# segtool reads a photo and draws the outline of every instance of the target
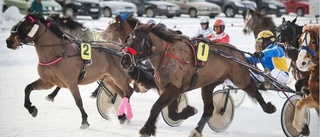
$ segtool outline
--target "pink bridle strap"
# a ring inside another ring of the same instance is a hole
[[[40,62],[38,64],[42,66],[47,66],[52,65],[60,61],[61,59],[62,61],[62,57],[60,57],[58,58],[53,61],[48,63],[44,63]]]
[[[35,19],[34,19],[30,16],[27,17],[32,21],[30,22],[35,23]]]

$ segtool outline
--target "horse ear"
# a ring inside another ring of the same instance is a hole
[[[136,28],[141,24],[138,23],[137,22],[134,28]]]
[[[120,15],[118,15],[115,17],[116,23],[122,23],[122,20]]]
[[[251,9],[250,10],[249,8],[248,13],[252,15],[252,13],[253,15],[255,11]]]
[[[283,16],[282,21],[283,24],[285,22],[285,18]]]
[[[294,25],[297,19],[297,15],[293,21],[292,22]]]
[[[146,30],[149,32],[151,31],[151,30],[155,25],[154,24],[150,24],[150,26],[149,24]]]

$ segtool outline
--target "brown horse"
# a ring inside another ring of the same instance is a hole
[[[161,94],[160,96],[151,109],[149,117],[145,124],[140,131],[140,136],[148,136],[155,135],[156,126],[155,125],[159,112],[172,101],[178,97],[182,93],[201,87],[202,98],[204,105],[202,117],[196,127],[189,136],[201,136],[204,127],[208,120],[212,115],[214,110],[213,106],[212,93],[216,86],[222,84],[225,79],[229,79],[238,87],[244,90],[251,96],[255,98],[265,112],[270,114],[275,112],[276,110],[275,106],[270,103],[266,103],[250,77],[248,68],[229,59],[219,55],[221,51],[245,62],[245,55],[236,49],[233,45],[220,43],[211,44],[206,48],[205,44],[201,45],[202,49],[200,53],[204,53],[210,49],[215,51],[198,55],[204,60],[208,60],[204,63],[198,63],[198,59],[191,41],[186,36],[169,32],[160,28],[161,27],[150,25],[150,26],[142,24],[136,27],[127,39],[125,51],[126,53],[123,57],[121,63],[124,68],[130,70],[137,65],[141,65],[142,60],[149,60],[151,63],[155,71],[155,80]]]
[[[303,117],[304,112],[308,107],[309,109],[314,108],[319,109],[319,43],[320,39],[319,35],[320,27],[319,25],[308,25],[303,27],[303,33],[300,38],[300,50],[297,61],[296,61],[298,68],[302,71],[310,71],[310,74],[308,82],[308,86],[310,93],[308,96],[298,101],[295,107],[295,114],[293,122],[293,126],[295,127],[297,131],[303,135],[309,135],[310,132],[307,123],[306,125],[306,121]]]
[[[45,19],[39,14],[29,13],[19,22],[12,28],[11,34],[6,41],[8,49],[17,49],[21,42],[25,43],[33,41],[39,58],[38,71],[40,78],[28,85],[25,89],[25,100],[24,105],[29,112],[33,117],[37,117],[37,109],[34,105],[33,107],[29,97],[32,90],[50,89],[54,86],[57,86],[69,89],[72,94],[81,114],[82,119],[81,128],[86,128],[90,125],[87,120],[87,115],[83,107],[78,85],[84,85],[103,79],[110,87],[114,86],[114,91],[118,92],[120,96],[130,98],[133,90],[128,83],[129,80],[119,64],[120,57],[113,54],[108,54],[102,50],[108,47],[115,50],[115,51],[120,50],[120,47],[109,43],[104,43],[91,45],[91,49],[89,48],[90,44],[82,44],[83,50],[80,51],[80,47],[70,40],[66,38],[58,26]],[[92,50],[91,58],[84,59],[82,58],[91,53],[87,50]],[[82,57],[81,58],[80,53],[83,53]]]
[[[109,41],[116,41],[121,43],[119,44],[124,44],[126,39],[128,36],[132,31],[136,25],[142,24],[139,20],[131,16],[127,16],[129,17],[123,19],[120,14],[114,18],[114,19],[110,21],[108,27],[103,31],[101,35],[103,39],[105,39]]]
[[[262,15],[258,12],[254,10],[250,9],[249,9],[243,19],[244,19],[244,26],[243,33],[246,34],[250,34],[252,31],[254,34],[254,38],[256,39],[259,33],[260,32],[264,30],[270,30],[275,36],[276,34],[276,26],[273,20],[270,16],[264,15]],[[257,48],[257,44],[256,47],[254,48]]]
[[[84,42],[93,42],[104,41],[101,37],[100,32],[91,29],[84,26],[82,23],[78,22],[71,17],[60,16],[59,14],[52,14],[46,19],[51,20],[55,23],[62,29],[64,33],[72,39],[73,39]],[[54,99],[58,92],[61,88],[59,87],[57,87],[53,92],[46,97],[46,99],[50,101],[54,101]],[[96,90],[93,93],[92,91],[91,97],[96,97],[99,87],[99,85]]]

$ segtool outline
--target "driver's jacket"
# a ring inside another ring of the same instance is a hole
[[[287,72],[288,72],[288,66],[286,61],[284,49],[279,45],[275,43],[268,45],[262,52],[264,53],[264,56],[261,58],[260,59],[256,58],[249,56],[251,57],[246,57],[248,63],[252,64],[256,64],[261,62],[264,68],[269,68],[270,70],[271,71],[276,68],[282,71]]]
[[[219,34],[212,33],[209,35],[205,37],[207,38],[212,42],[228,43],[229,43],[230,39],[228,34],[224,32],[223,32]]]

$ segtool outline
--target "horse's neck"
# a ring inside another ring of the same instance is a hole
[[[40,61],[43,62],[49,62],[61,56],[62,54],[63,49],[67,50],[67,46],[65,46],[69,44],[62,44],[64,41],[64,43],[68,43],[69,41],[67,40],[63,41],[63,39],[57,36],[51,31],[42,24],[40,25],[42,25],[39,29],[37,33],[37,37],[35,41],[34,42],[37,53]],[[64,46],[66,47],[63,47]]]

